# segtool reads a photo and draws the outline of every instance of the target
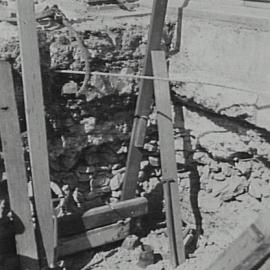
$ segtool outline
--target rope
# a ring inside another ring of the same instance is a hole
[[[244,92],[252,93],[252,94],[270,97],[270,95],[259,93],[254,92],[254,91],[242,88],[230,86],[225,85],[216,83],[205,82],[193,80],[188,80],[182,79],[182,80],[171,77],[159,77],[151,76],[135,75],[131,74],[111,73],[100,72],[94,71],[96,72],[90,72],[91,75],[107,76],[114,77],[120,77],[134,79],[139,79],[156,80],[173,82],[184,83],[195,84],[199,84],[218,87],[221,88],[229,88],[237,91]],[[87,73],[83,71],[63,70],[55,70],[56,73],[71,74],[84,75]]]

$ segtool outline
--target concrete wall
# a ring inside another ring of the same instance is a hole
[[[212,110],[232,116],[239,116],[243,115],[246,109],[247,120],[259,126],[270,130],[270,79],[270,9],[266,8],[254,8],[242,6],[235,1],[229,5],[216,4],[216,5],[203,4],[199,1],[191,2],[184,10],[182,29],[182,34],[181,51],[172,57],[171,61],[170,70],[171,76],[192,81],[206,82],[224,85],[224,87],[209,86],[201,84],[186,84],[183,89],[179,89],[179,93],[187,95],[194,100],[203,105],[208,106],[210,100]],[[175,15],[175,8],[169,7],[169,17]],[[238,91],[232,88],[238,88],[245,89],[250,92]]]

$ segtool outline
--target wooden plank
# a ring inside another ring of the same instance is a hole
[[[138,96],[135,114],[129,148],[126,166],[127,170],[125,175],[123,187],[122,200],[130,199],[135,197],[138,174],[142,157],[142,153],[138,147],[143,147],[147,123],[147,119],[150,114],[153,94],[153,80],[142,80],[141,83]],[[160,49],[161,39],[163,34],[163,30],[168,0],[154,0],[153,5],[152,14],[148,36],[148,43],[142,75],[147,76],[152,76],[152,72],[151,51]]]
[[[262,264],[260,268],[257,269],[261,270],[269,270],[270,268],[270,259],[268,256],[268,259]]]
[[[88,231],[84,234],[74,236],[74,237],[63,239],[60,241],[58,249],[59,255],[61,257],[76,253],[85,250],[103,245],[121,240],[125,238],[129,235],[130,227],[130,219],[114,224]]]
[[[142,197],[128,200],[111,205],[107,205],[99,207],[94,208],[87,211],[82,215],[75,215],[65,216],[58,218],[58,233],[59,237],[63,237],[67,236],[81,233],[94,228],[105,226],[126,218],[131,218],[146,215],[148,212],[148,203],[146,198]]]
[[[254,269],[247,266],[245,268],[241,268],[242,265],[245,265],[245,261],[255,253],[258,255],[258,250],[263,252],[266,257],[269,251],[270,227],[270,214],[269,216],[270,209],[266,209],[253,224],[250,225],[237,239],[233,241],[227,249],[209,266],[208,270],[221,270]]]
[[[14,214],[15,230],[19,230],[16,236],[16,241],[17,253],[20,257],[21,269],[34,269],[39,269],[38,254],[35,238],[35,234],[31,216],[30,205],[28,194],[27,178],[26,174],[24,158],[18,118],[13,81],[10,64],[0,60],[0,129],[5,163],[8,179],[8,188],[11,208]]]
[[[258,268],[258,266],[266,257],[270,255],[270,238],[268,238],[264,241],[263,241],[261,245],[241,263],[234,269],[236,270],[250,270]]]
[[[34,4],[32,0],[17,0],[17,6],[21,56],[22,58],[22,70],[24,90],[24,96],[26,112],[28,141],[29,143],[31,167],[33,182],[35,203],[39,225],[41,233],[44,248],[49,265],[53,264],[54,258],[53,222],[52,218],[53,214],[50,190],[50,182],[47,145],[46,130],[41,77],[39,49],[36,28],[36,23],[34,11]]]
[[[154,90],[157,113],[158,127],[162,174],[162,178],[164,182],[164,193],[165,199],[166,217],[169,236],[171,254],[171,258],[173,266],[177,266],[185,261],[185,255],[182,231],[182,223],[180,207],[180,199],[178,185],[177,168],[175,155],[172,116],[170,92],[169,82],[156,80],[154,82]],[[164,77],[168,76],[167,66],[164,51],[152,51],[152,55],[153,75],[159,77]]]

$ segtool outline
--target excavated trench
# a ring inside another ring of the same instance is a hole
[[[39,31],[40,48],[48,141],[50,172],[53,198],[71,192],[74,198],[58,211],[59,216],[76,212],[84,202],[93,201],[94,206],[116,202],[120,199],[123,178],[138,89],[138,80],[93,75],[88,84],[88,91],[79,97],[75,96],[83,79],[82,75],[59,74],[54,70],[84,70],[85,62],[76,40],[68,30],[63,29],[51,32]],[[198,240],[198,248],[182,269],[193,269],[191,265],[203,265],[203,258],[207,252],[217,254],[251,221],[257,211],[269,203],[270,191],[269,185],[270,173],[270,147],[269,132],[258,127],[245,120],[250,108],[235,105],[231,114],[221,114],[215,110],[215,101],[196,95],[196,91],[187,93],[187,86],[183,83],[171,83],[175,131],[175,146],[183,217],[185,221],[196,226],[200,233],[204,232],[204,236]],[[98,30],[82,31],[84,42],[91,54],[90,65],[92,71],[97,71],[127,74],[135,74],[141,72],[147,40],[148,25],[124,24],[120,26],[105,27]],[[157,219],[162,217],[162,190],[155,106],[150,117],[138,181],[137,195],[148,197],[150,205],[150,213],[154,212]],[[26,158],[28,161],[21,76],[21,68],[18,38],[4,40],[0,47],[0,57],[12,62],[18,108]],[[154,230],[141,240],[154,246],[156,252],[162,255],[168,253],[168,248],[163,241],[167,238],[166,233],[155,228],[148,217],[144,224]],[[108,256],[107,262],[122,269],[131,261],[136,261],[138,251],[131,251],[127,254],[115,247],[119,254]],[[2,154],[0,163],[1,189],[1,204],[0,220],[8,213],[8,203],[4,205],[3,200],[8,201],[5,189],[6,177]],[[167,22],[163,47],[167,52],[168,60],[174,33],[174,22]],[[77,269],[94,255],[86,252],[79,258],[67,259],[71,269]],[[168,261],[165,255],[152,269],[167,269]],[[96,254],[108,255],[109,251],[100,249]],[[100,264],[101,269],[107,268],[103,260]],[[0,265],[6,263],[3,257]]]

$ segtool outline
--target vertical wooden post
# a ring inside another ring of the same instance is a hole
[[[31,167],[33,180],[35,204],[36,207],[38,220],[45,251],[49,265],[53,264],[54,256],[53,223],[53,215],[50,188],[50,180],[48,160],[48,156],[45,121],[40,63],[39,49],[37,35],[33,0],[17,0],[18,21],[20,38],[20,45],[22,61],[22,67],[24,91],[24,96],[26,112],[28,138],[30,151]]]
[[[177,266],[185,261],[185,255],[182,232],[182,223],[180,207],[180,201],[175,153],[171,105],[170,90],[168,81],[154,80],[154,92],[157,111],[158,129],[160,146],[162,177],[164,184],[164,193],[165,199],[166,217],[169,236],[171,254],[171,258],[173,266]],[[163,51],[152,51],[152,57],[153,73],[155,77],[160,77],[164,78],[168,76],[165,54]]]
[[[178,8],[177,20],[175,28],[175,41],[172,52],[171,50],[170,52],[170,56],[171,55],[178,53],[180,50],[182,34],[182,30],[183,12],[183,7],[179,7],[181,8]]]
[[[139,148],[143,147],[148,117],[150,113],[153,95],[153,80],[142,80],[141,82],[134,120],[126,167],[127,168],[124,180],[122,200],[125,200],[134,198],[136,193],[136,187],[142,154]],[[148,38],[148,44],[145,58],[144,67],[142,75],[147,76],[152,76],[151,51],[154,50],[159,50],[163,33],[163,30],[168,0],[154,0]]]
[[[24,157],[20,132],[17,109],[15,99],[15,95],[10,65],[6,62],[0,60],[0,129],[3,148],[5,165],[8,177],[8,187],[11,209],[14,215],[14,219],[15,227],[18,231],[16,235],[16,245],[17,251],[20,261],[20,270],[35,270],[39,269],[39,265],[37,247],[35,239],[35,234],[31,216],[30,205],[28,194],[28,188]]]

